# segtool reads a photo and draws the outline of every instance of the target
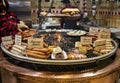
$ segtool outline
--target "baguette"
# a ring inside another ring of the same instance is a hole
[[[31,50],[26,50],[26,52],[29,52],[40,55],[45,55],[45,53],[37,51]]]
[[[45,53],[51,50],[47,48],[33,48],[32,50],[34,51],[45,52]]]
[[[39,55],[31,52],[26,52],[27,56],[30,57],[41,59],[46,59],[50,56]]]

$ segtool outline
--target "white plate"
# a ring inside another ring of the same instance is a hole
[[[74,30],[66,33],[68,34],[66,35],[73,36],[79,36],[87,34],[86,33],[86,31],[80,30]]]

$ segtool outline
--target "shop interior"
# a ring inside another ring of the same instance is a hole
[[[9,10],[8,8],[4,14],[0,12],[0,35],[1,39],[0,60],[0,74],[1,72],[0,79],[1,83],[120,83],[120,53],[120,0],[7,0],[9,5]],[[2,0],[4,7],[7,7],[6,0]],[[5,17],[7,20],[3,21]],[[12,26],[12,22],[16,22],[13,24]],[[10,16],[14,14],[14,16]],[[4,28],[6,29],[4,32]],[[0,5],[1,8],[1,2]]]

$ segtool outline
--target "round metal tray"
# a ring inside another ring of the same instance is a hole
[[[118,46],[117,44],[113,39],[112,42],[114,44],[115,48],[110,52],[106,54],[99,56],[85,59],[75,60],[53,60],[43,59],[39,59],[23,56],[14,54],[9,51],[5,48],[3,44],[1,44],[1,48],[4,53],[13,58],[18,60],[27,62],[39,64],[54,65],[71,65],[80,64],[84,64],[89,63],[98,62],[105,59],[110,57],[116,53]]]

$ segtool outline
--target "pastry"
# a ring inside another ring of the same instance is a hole
[[[113,50],[108,50],[104,49],[99,52],[103,53],[107,53],[112,51]]]
[[[71,60],[84,59],[88,58],[87,57],[86,55],[82,54],[70,53],[68,55],[68,59]]]
[[[99,51],[106,48],[105,45],[100,45],[102,46],[97,46],[93,49],[96,51]]]
[[[101,39],[102,40],[98,40],[94,41],[93,47],[94,45],[94,47],[104,45],[106,44],[106,41]]]
[[[78,42],[75,42],[75,47],[81,47],[82,46],[80,41],[76,41]]]
[[[26,50],[26,52],[29,52],[40,55],[45,55],[45,53],[37,51],[31,50]]]
[[[66,52],[64,51],[58,46],[59,47],[53,48],[53,52],[51,56],[51,59],[58,59],[62,60],[63,59],[67,59],[68,58]]]
[[[26,52],[26,56],[35,58],[42,59],[46,59],[50,57],[48,56],[37,54],[34,53],[29,51],[30,52]]]
[[[62,49],[59,47],[57,47],[53,49],[53,54],[55,54],[62,53]]]
[[[45,48],[32,48],[30,49],[34,51],[45,52],[49,52],[47,51],[51,52],[51,49]]]
[[[20,53],[12,49],[9,51],[13,53],[13,54],[20,55]]]
[[[14,45],[13,46],[10,51],[10,52],[21,55],[25,55],[26,53],[25,54],[26,48],[26,46]]]
[[[83,54],[86,54],[87,52],[87,48],[82,46],[83,47],[79,47],[79,52]]]
[[[77,13],[79,12],[79,9],[77,8],[66,8],[62,10],[62,13],[70,13],[68,12]]]

